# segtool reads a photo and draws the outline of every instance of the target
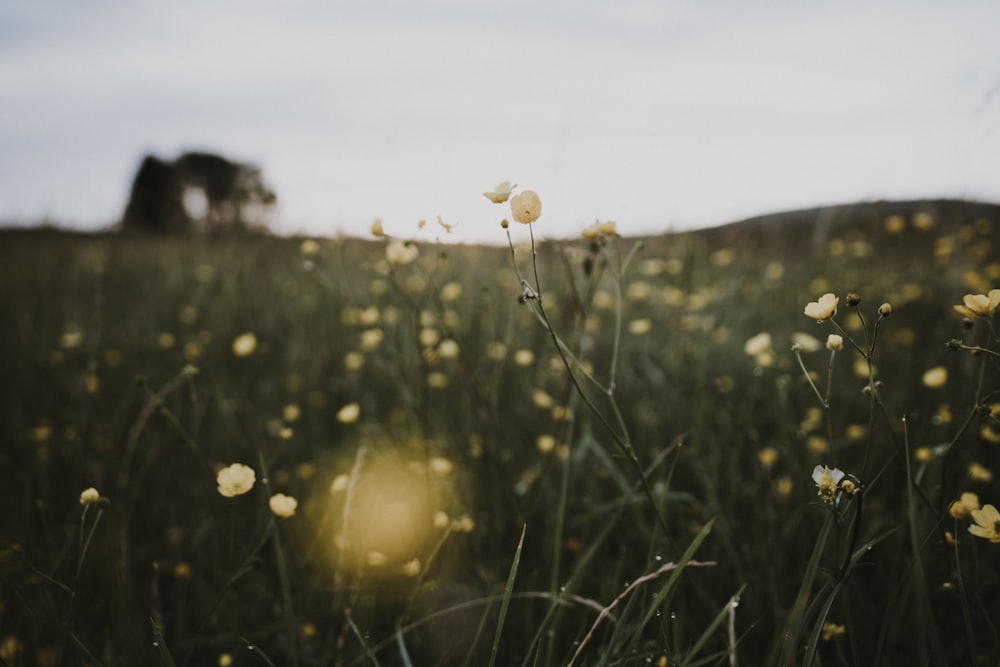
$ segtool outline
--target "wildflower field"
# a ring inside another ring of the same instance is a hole
[[[629,238],[626,224],[596,223],[575,240],[548,240],[540,199],[497,191],[495,195],[497,247],[465,246],[376,235],[367,239],[191,238],[8,231],[0,239],[0,657],[5,665],[858,665],[996,665],[1000,659],[1000,343],[995,312],[1000,300],[1000,207],[948,201],[847,206],[645,239]]]

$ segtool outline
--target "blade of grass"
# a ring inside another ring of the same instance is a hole
[[[699,547],[711,532],[715,520],[714,518],[707,523],[702,528],[689,545],[678,561],[665,585],[657,594],[648,608],[645,617],[636,632],[640,632],[651,621],[659,607],[671,592],[678,579]]]
[[[687,652],[679,667],[690,667],[692,660],[707,642],[718,627],[729,617],[741,594],[746,587],[745,583],[730,600],[726,604],[712,622],[703,632],[699,638]]]
[[[526,523],[522,527],[522,532],[515,553],[505,588],[501,604],[497,627],[491,650],[489,666],[493,667],[497,656],[500,640],[518,568],[526,530]]]
[[[405,667],[413,667],[412,661],[408,653],[400,624],[397,622],[395,635],[397,644],[399,649],[400,657]]]

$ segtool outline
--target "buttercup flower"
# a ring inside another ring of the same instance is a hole
[[[383,224],[380,218],[376,218],[372,223],[370,228],[371,234],[377,238],[382,238],[384,234]]]
[[[959,500],[953,502],[949,508],[949,515],[956,520],[966,519],[970,516],[972,511],[980,509],[980,504],[978,496],[974,493],[967,492],[961,494]]]
[[[770,334],[766,332],[762,332],[752,337],[745,342],[744,351],[747,355],[754,357],[755,363],[761,367],[768,367],[773,365],[775,358],[772,346],[772,338]]]
[[[594,223],[583,229],[582,234],[583,238],[590,240],[595,239],[603,235],[604,236],[612,237],[617,236],[617,223],[612,220],[602,222],[598,220]]]
[[[279,493],[272,496],[269,500],[269,506],[273,514],[281,518],[289,518],[294,515],[297,507],[297,500],[293,497]]]
[[[301,254],[307,257],[317,256],[320,250],[319,244],[314,239],[306,239],[301,243],[300,248]]]
[[[360,415],[360,406],[358,402],[353,402],[342,407],[337,414],[337,420],[342,423],[346,424],[356,422]]]
[[[504,181],[497,186],[493,191],[483,193],[484,196],[494,203],[501,203],[506,202],[511,195],[513,189],[516,185],[511,185],[509,181]]]
[[[538,219],[541,213],[542,205],[539,196],[533,191],[528,190],[510,198],[510,203],[513,219],[521,224],[530,224]]]
[[[820,350],[822,346],[819,340],[808,334],[801,332],[795,332],[791,334],[791,339],[793,346],[797,346],[798,349],[807,353],[814,352]]]
[[[926,387],[933,388],[937,388],[943,386],[947,381],[948,374],[946,368],[942,366],[937,366],[926,371],[922,377],[922,382]]]
[[[79,501],[81,505],[89,505],[95,503],[100,499],[100,495],[96,488],[90,487],[83,491],[80,495]]]
[[[217,477],[218,492],[225,497],[233,497],[244,494],[251,490],[255,482],[255,473],[253,469],[248,466],[238,463],[234,463],[229,466],[219,471]]]
[[[990,540],[991,542],[1000,543],[1000,513],[994,505],[988,504],[981,509],[972,510],[970,514],[975,524],[969,527],[969,532],[975,536]]]
[[[957,305],[953,308],[965,317],[973,318],[983,316],[992,315],[1000,305],[1000,289],[991,289],[987,295],[979,294],[967,294],[963,297],[964,305]]]
[[[846,627],[843,625],[830,622],[825,622],[822,628],[823,634],[822,636],[824,641],[829,641],[835,637],[842,635],[846,633]]]
[[[836,468],[832,469],[821,465],[817,465],[812,474],[812,478],[816,484],[818,489],[818,495],[827,503],[833,503],[838,489],[838,486],[845,476],[845,473]]]
[[[404,576],[412,578],[417,576],[421,573],[422,566],[419,558],[414,558],[401,565],[401,571]]]
[[[235,338],[232,344],[232,348],[233,354],[239,357],[246,357],[251,355],[255,352],[257,345],[257,339],[254,333],[250,332],[246,332]]]
[[[386,259],[392,264],[400,265],[400,266],[409,264],[416,260],[420,252],[415,243],[398,239],[391,239],[386,247]]]
[[[745,342],[744,351],[747,355],[756,356],[771,351],[772,347],[772,338],[769,333],[763,332],[752,337]]]
[[[836,314],[839,303],[839,297],[831,293],[826,293],[815,302],[808,303],[804,310],[804,314],[809,317],[817,320],[817,322],[822,322],[832,317]]]
[[[838,351],[843,349],[843,339],[841,335],[835,334],[829,334],[826,344],[827,349],[834,351]]]

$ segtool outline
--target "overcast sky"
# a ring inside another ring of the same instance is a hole
[[[258,164],[279,196],[278,231],[316,234],[363,233],[378,216],[389,233],[420,238],[419,219],[457,223],[453,241],[502,241],[498,222],[508,211],[481,196],[504,179],[538,192],[544,204],[537,232],[553,236],[570,236],[595,219],[617,219],[620,231],[631,235],[717,224],[778,210],[883,198],[959,197],[1000,202],[1000,1],[711,2],[650,0],[502,0],[396,0],[281,2],[259,0],[158,3],[128,0],[50,1],[8,0],[0,4],[0,221],[23,223],[44,217],[83,228],[103,227],[121,216],[135,169],[147,151],[171,159],[187,148],[207,150]]]

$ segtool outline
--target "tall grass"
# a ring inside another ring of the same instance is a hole
[[[0,655],[7,664],[356,665],[994,664],[1000,657],[997,545],[967,531],[984,510],[952,504],[975,492],[978,505],[1000,504],[994,473],[1000,460],[1000,348],[992,315],[963,320],[952,306],[1000,285],[993,210],[941,205],[891,218],[889,211],[804,224],[751,224],[635,241],[600,232],[578,240],[547,241],[544,221],[511,227],[507,248],[331,239],[156,239],[9,233],[0,244],[0,503]],[[217,490],[216,472],[234,462],[252,466],[257,478],[248,493],[225,498]],[[803,315],[805,305],[828,291],[841,297],[836,315],[820,323]],[[824,503],[812,476],[817,464],[845,473]],[[298,500],[293,516],[279,516],[268,501],[278,492]],[[844,337],[843,350],[825,348],[829,333]],[[99,490],[99,502],[80,504],[87,487]]]

